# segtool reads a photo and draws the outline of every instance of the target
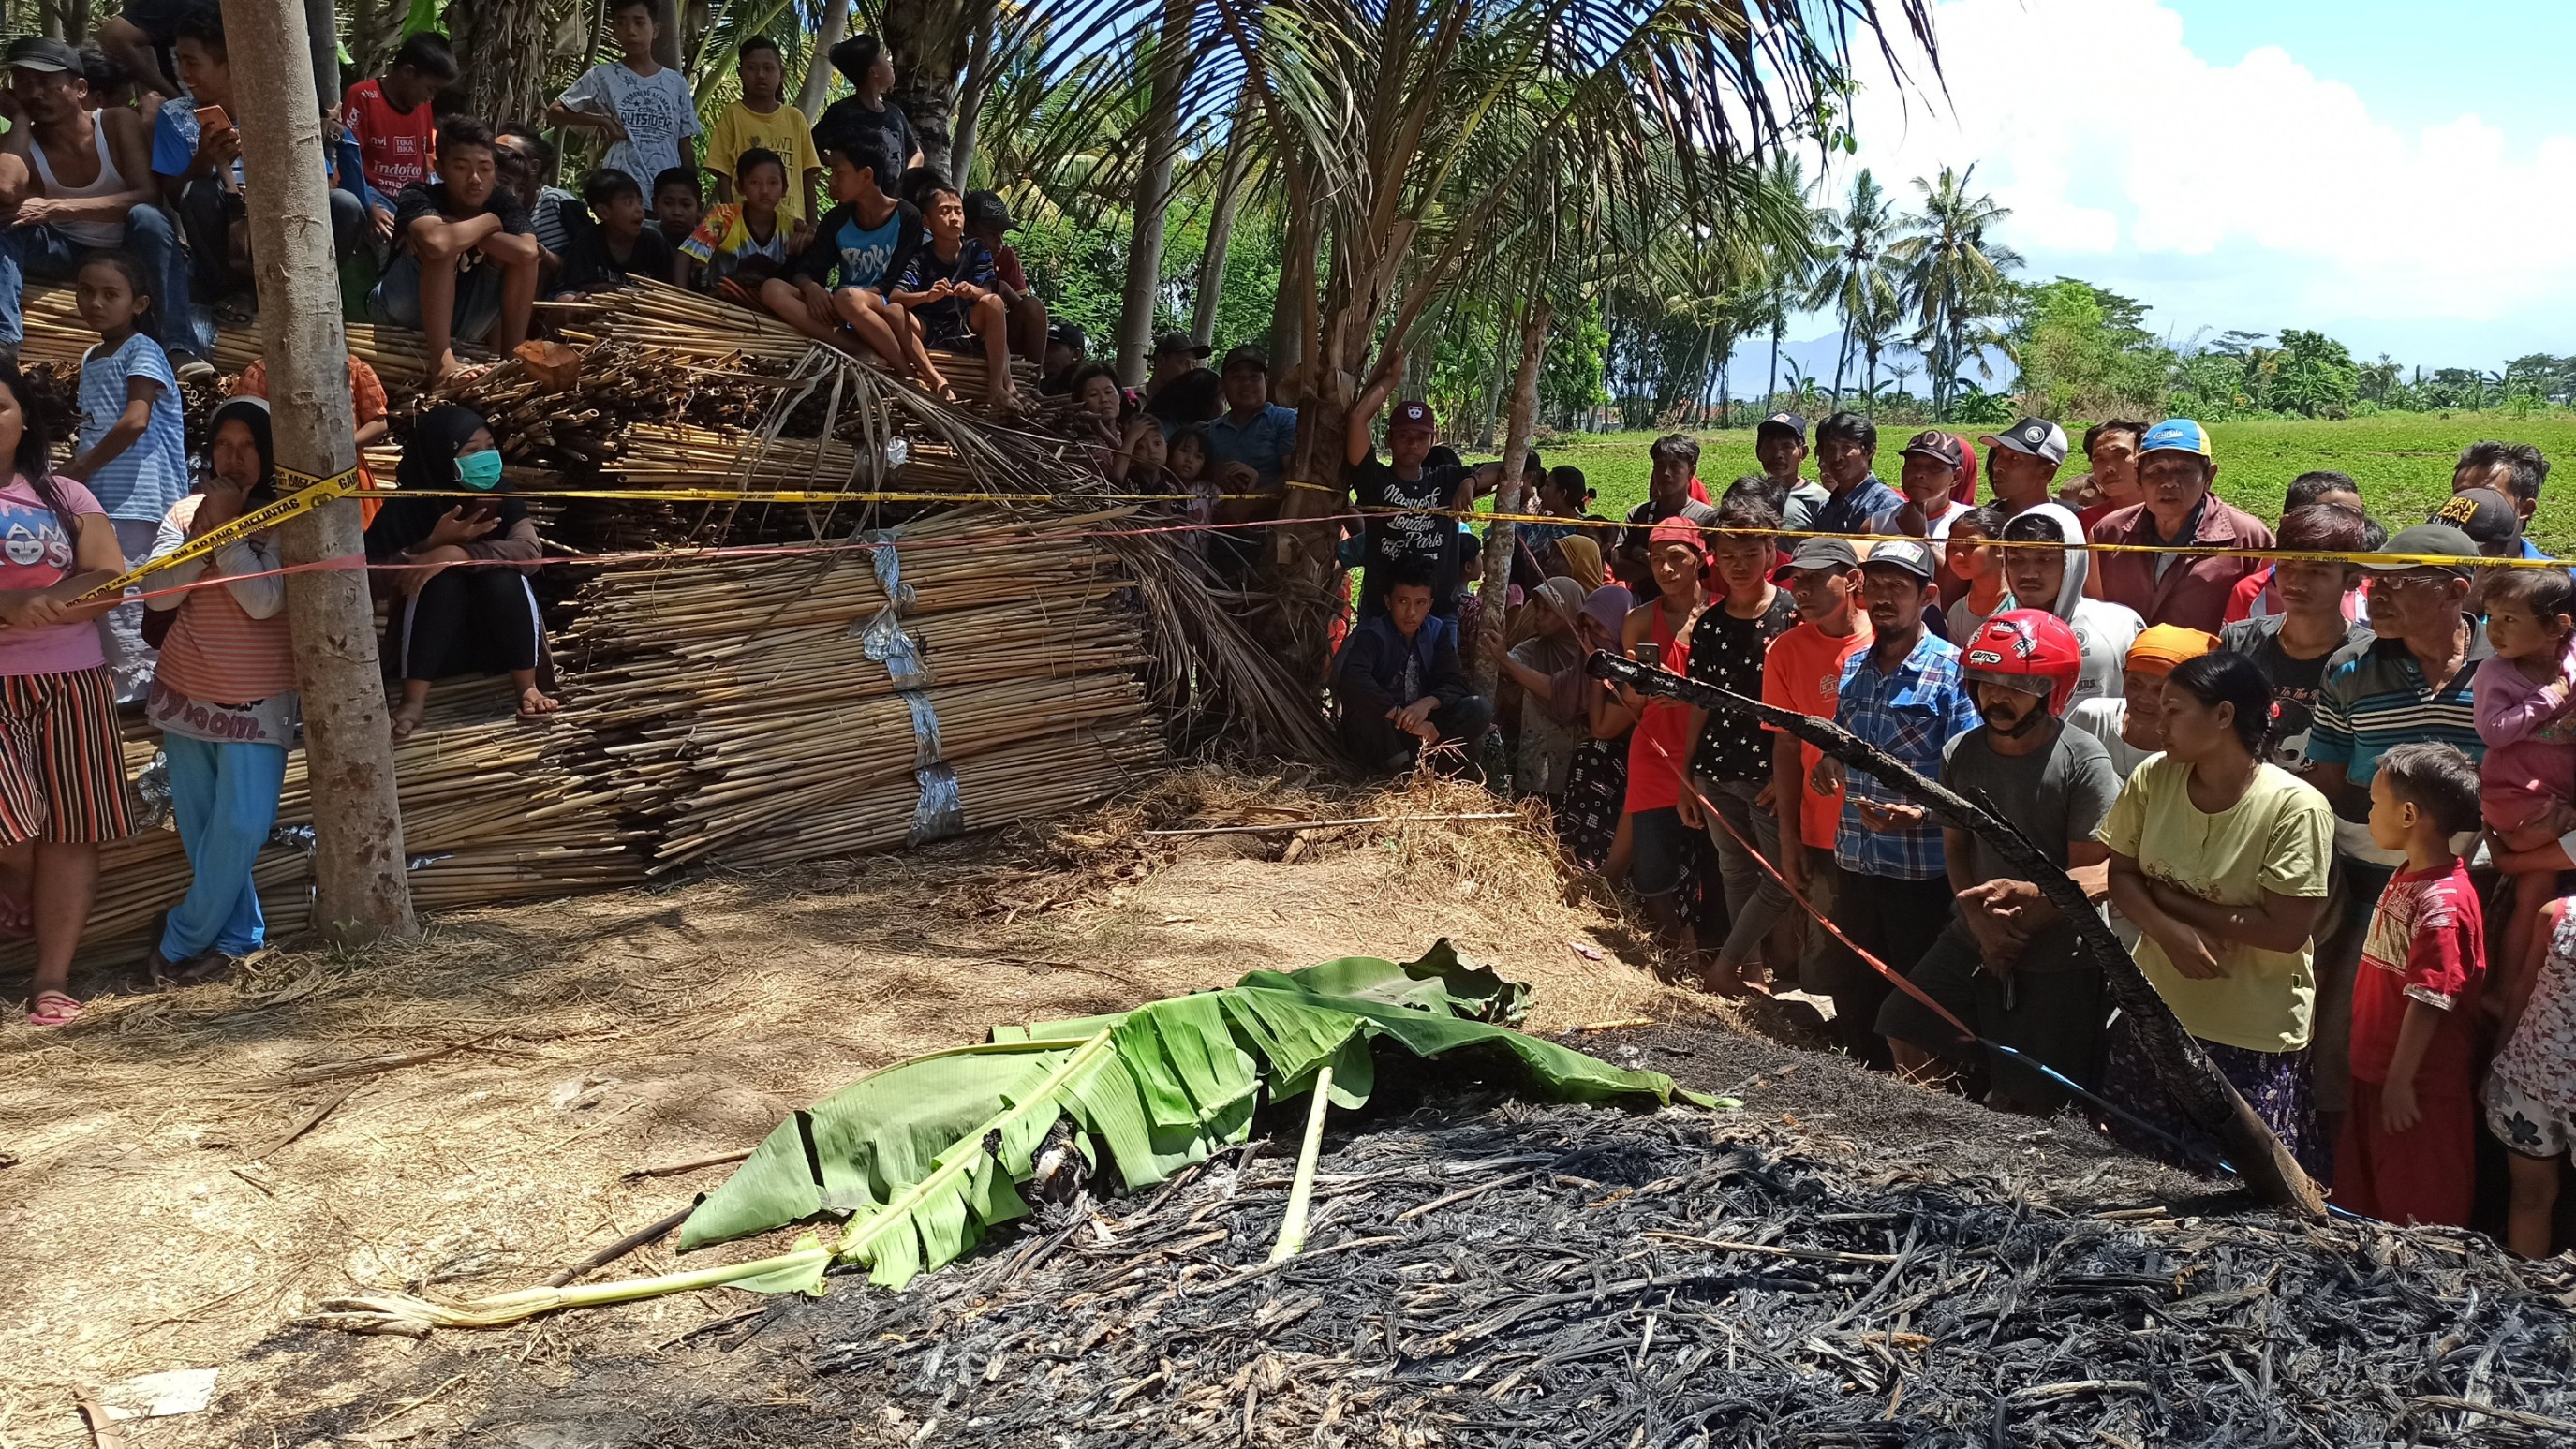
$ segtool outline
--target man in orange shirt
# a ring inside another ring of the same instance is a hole
[[[1855,651],[1869,646],[1874,635],[1866,612],[1854,607],[1860,583],[1859,562],[1852,544],[1840,538],[1808,538],[1773,577],[1790,591],[1801,621],[1772,642],[1765,656],[1761,696],[1764,703],[1831,720],[1834,716],[1844,664]],[[1773,806],[1780,820],[1780,869],[1818,911],[1831,912],[1836,878],[1834,843],[1844,804],[1840,793],[1819,794],[1808,786],[1821,752],[1791,735],[1775,730]],[[1801,976],[1827,938],[1818,930],[1810,933]],[[1798,984],[1775,978],[1776,989]]]

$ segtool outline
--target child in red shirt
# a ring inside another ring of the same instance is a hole
[[[2449,838],[2480,823],[2478,768],[2448,744],[2416,743],[2394,747],[2381,758],[2372,786],[2368,827],[2375,845],[2407,856],[2376,904],[2353,989],[2350,1049],[2351,1097],[2339,1139],[2332,1196],[2339,1206],[2388,1221],[2467,1226],[2473,1191],[2477,998],[2484,976],[2482,910],[2465,865],[2450,849]]]

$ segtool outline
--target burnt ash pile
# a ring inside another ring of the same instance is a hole
[[[2311,1226],[2252,1211],[2179,1218],[2160,1206],[2067,1213],[1986,1178],[1829,1162],[1808,1139],[1728,1114],[1449,1104],[1328,1138],[1309,1251],[1275,1268],[1264,1262],[1289,1189],[1282,1152],[1207,1165],[1144,1203],[1082,1204],[898,1295],[848,1290],[793,1314],[812,1334],[817,1396],[855,1410],[854,1443],[1039,1446],[1236,1443],[1285,1445],[2190,1446],[2576,1443],[2576,1324],[2565,1266],[2519,1264],[2480,1238],[2345,1223]]]

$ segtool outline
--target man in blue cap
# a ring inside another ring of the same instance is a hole
[[[2211,555],[2198,550],[2262,550],[2274,547],[2275,537],[2264,522],[2216,497],[2211,490],[2217,470],[2205,428],[2191,419],[2166,419],[2148,430],[2139,448],[2138,473],[2143,502],[2112,512],[2091,529],[2093,544],[2144,546],[2147,551],[2104,551],[2094,560],[2098,596],[2134,609],[2148,624],[2171,624],[2216,635],[2223,626],[2228,599],[2239,580],[2264,567],[2261,558]]]

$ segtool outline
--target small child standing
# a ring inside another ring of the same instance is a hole
[[[2375,846],[2406,855],[2375,906],[2353,987],[2350,1047],[2351,1096],[2336,1152],[2332,1200],[2350,1210],[2391,1222],[2467,1226],[2474,1189],[2474,1083],[2479,994],[2485,973],[2483,912],[2465,864],[2450,848],[2451,836],[2474,827],[2478,816],[2479,768],[2452,745],[2421,742],[2396,746],[2382,756],[2373,780],[2368,828]]]
[[[110,520],[127,567],[138,566],[151,555],[161,516],[191,491],[180,388],[167,357],[146,326],[153,304],[140,261],[128,252],[92,252],[76,275],[76,306],[83,321],[103,338],[83,356],[77,394],[81,414],[76,457],[59,472],[90,489]],[[142,638],[142,605],[127,603],[99,616],[98,625],[119,704],[144,699],[158,659]]]
[[[2488,636],[2495,653],[2480,665],[2473,681],[2475,726],[2488,747],[2482,770],[2482,818],[2508,852],[2546,850],[2565,830],[2564,816],[2576,796],[2576,678],[2571,675],[2571,639],[2576,637],[2576,581],[2558,569],[2499,569],[2485,594]],[[2503,960],[2519,963],[2527,950],[2541,913],[2554,898],[2558,871],[2546,867],[2514,874],[2514,894],[2503,947]]]
[[[1210,466],[1208,437],[1204,425],[1190,424],[1176,430],[1168,441],[1166,469],[1175,492],[1188,500],[1182,509],[1186,522],[1203,527],[1213,522],[1219,491]],[[1204,534],[1197,541],[1204,544]]]
[[[592,66],[548,108],[548,120],[553,126],[594,131],[611,141],[604,164],[633,178],[639,189],[654,188],[664,172],[676,167],[695,167],[687,142],[700,133],[694,98],[684,75],[658,62],[653,50],[660,33],[652,0],[611,0],[610,29],[621,59]]]
[[[1949,520],[1944,560],[1947,571],[1965,585],[1965,592],[1949,604],[1945,617],[1950,639],[1972,639],[1990,616],[2014,608],[2014,600],[2006,584],[2000,556],[2002,549],[1991,541],[2000,534],[2005,520],[1998,509],[1990,505],[1966,509]]]
[[[2576,911],[2569,900],[2549,904],[2524,957],[2507,961],[2508,977],[2500,983],[2503,1009],[2498,1034],[2505,1044],[2493,1061],[2484,1096],[2487,1126],[2509,1149],[2510,1196],[2505,1244],[2516,1254],[2535,1259],[2549,1256],[2562,1160],[2576,1145]]]

